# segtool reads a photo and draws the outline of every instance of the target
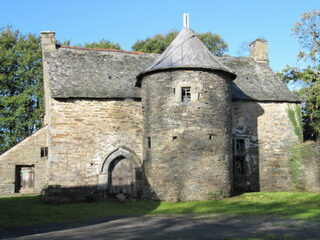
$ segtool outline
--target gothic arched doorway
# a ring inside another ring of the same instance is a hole
[[[137,197],[141,191],[142,187],[142,172],[141,168],[140,163],[136,155],[125,149],[120,148],[108,156],[103,163],[101,167],[101,171],[99,175],[99,183],[98,185],[100,190],[105,190],[108,195],[115,195],[119,193],[123,193],[129,197]]]
[[[108,170],[108,193],[119,194],[117,193],[122,193],[130,195],[133,195],[134,191],[135,177],[134,167],[133,169],[131,162],[123,156],[119,156],[114,159],[110,164]]]

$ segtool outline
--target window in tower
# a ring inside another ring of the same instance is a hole
[[[181,90],[181,101],[184,102],[190,102],[191,100],[191,87],[182,87]]]

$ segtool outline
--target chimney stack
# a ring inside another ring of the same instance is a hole
[[[256,61],[262,63],[269,63],[268,54],[268,42],[264,39],[256,39],[256,40],[250,43],[250,56]]]
[[[55,32],[51,31],[45,31],[41,32],[41,43],[43,52],[51,52],[56,50],[56,43],[55,36]]]

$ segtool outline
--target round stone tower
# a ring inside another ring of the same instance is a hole
[[[145,184],[143,194],[145,198],[159,199],[170,201],[182,201],[212,199],[212,198],[230,196],[232,184],[231,143],[231,102],[230,83],[237,76],[218,61],[188,27],[185,27],[160,57],[150,66],[137,76],[136,86],[141,87],[142,104],[144,115],[144,140],[143,153]]]

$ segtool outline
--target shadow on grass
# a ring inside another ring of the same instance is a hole
[[[123,203],[112,201],[85,203],[54,204],[46,205],[40,203],[40,196],[8,197],[0,198],[0,236],[4,238],[22,236],[37,233],[79,228],[94,226],[101,224],[119,224],[123,219],[128,225],[132,221],[137,221],[141,218],[149,218],[143,215],[166,214],[217,214],[226,215],[225,218],[217,223],[216,230],[219,226],[231,224],[233,229],[237,229],[249,234],[253,227],[243,226],[243,229],[238,229],[241,224],[234,216],[227,215],[241,215],[245,219],[250,216],[262,216],[262,218],[286,218],[320,222],[320,194],[304,193],[250,193],[228,199],[216,201],[180,202],[176,203],[151,201],[130,201]],[[131,233],[137,235],[141,234],[141,226],[153,229],[153,224],[160,224],[165,232],[169,231],[173,231],[180,236],[184,235],[183,231],[173,230],[172,225],[179,229],[179,222],[173,222],[181,217],[172,217],[170,221],[163,219],[163,224],[160,216],[154,216],[156,220],[146,220],[135,233],[133,228]],[[189,230],[201,233],[201,223],[199,225],[190,218],[182,223],[187,225]],[[262,226],[259,231],[259,223],[257,221],[255,230],[267,235]],[[158,231],[159,238],[154,239],[160,239],[162,233]],[[189,238],[185,235],[185,239],[198,239],[196,238]],[[279,238],[282,239],[295,239],[293,238]],[[168,234],[166,239],[170,239]],[[232,235],[232,237],[237,237],[237,235]],[[134,216],[142,216],[137,218]]]
[[[4,197],[0,197],[0,239],[11,237],[15,237],[51,231],[63,230],[96,224],[129,216],[145,215],[157,208],[161,202],[157,201],[135,201],[133,200],[122,203],[114,200],[90,202],[84,202],[60,204],[43,204],[42,200],[42,196],[38,195],[26,196]]]
[[[83,221],[80,223],[72,224],[68,223],[60,228],[56,227],[60,225],[41,226],[37,228],[37,232],[26,232],[22,235],[25,240],[30,239],[34,240],[39,239],[53,239],[57,240],[72,239],[106,239],[110,240],[121,239],[151,239],[160,240],[181,239],[188,240],[195,239],[199,240],[206,239],[242,239],[240,240],[249,239],[284,240],[319,239],[320,235],[318,229],[320,225],[319,222],[316,226],[310,227],[306,227],[302,221],[297,224],[289,223],[282,221],[269,219],[266,221],[259,219],[250,217],[246,218],[238,216],[187,215],[148,216],[109,218],[103,218],[93,221]],[[65,231],[56,231],[58,230],[67,230]]]

